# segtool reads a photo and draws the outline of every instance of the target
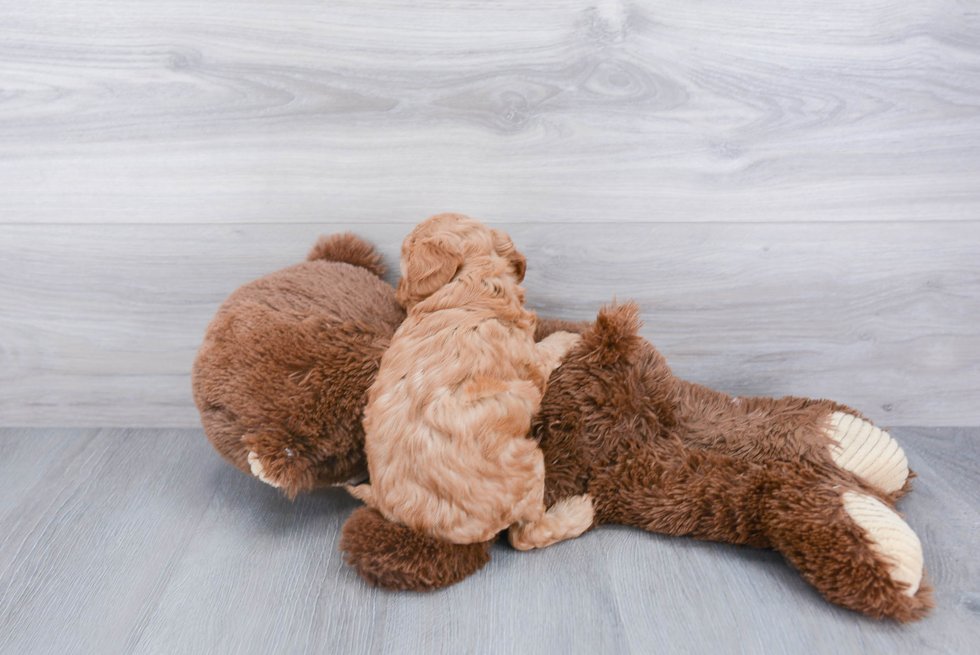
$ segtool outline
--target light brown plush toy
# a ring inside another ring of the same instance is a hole
[[[639,334],[638,307],[628,304],[603,309],[593,324],[538,320],[537,340],[558,329],[580,332],[584,338],[553,374],[531,432],[544,452],[547,471],[545,505],[587,492],[593,499],[596,525],[615,522],[655,532],[778,550],[830,602],[874,616],[916,621],[932,606],[931,589],[924,581],[920,540],[894,509],[895,501],[909,490],[910,471],[899,444],[852,409],[830,401],[795,398],[736,398],[675,378],[660,353]],[[321,240],[306,262],[243,286],[224,303],[209,328],[194,367],[194,393],[208,437],[226,460],[290,494],[363,476],[365,467],[360,420],[366,393],[388,341],[404,315],[394,300],[394,289],[380,280],[380,259],[370,246],[350,235]],[[349,562],[370,583],[393,589],[428,590],[450,585],[479,570],[489,559],[491,542],[459,546],[442,542],[386,520],[366,506],[355,511],[344,527],[341,545]]]

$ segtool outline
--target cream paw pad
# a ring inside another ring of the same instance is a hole
[[[918,590],[923,576],[923,557],[920,539],[898,514],[876,498],[865,494],[850,491],[843,494],[843,503],[845,511],[866,533],[871,543],[871,549],[885,561],[892,580],[909,585],[902,593],[912,598]]]
[[[892,493],[901,489],[909,476],[908,460],[903,450],[888,433],[874,426],[870,422],[842,412],[835,412],[831,415],[828,436],[835,443],[830,446],[830,453],[835,463],[841,468],[854,473],[876,488],[888,493]]]

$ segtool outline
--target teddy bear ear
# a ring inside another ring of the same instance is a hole
[[[428,297],[452,279],[464,262],[463,255],[448,240],[438,237],[431,237],[422,240],[403,251],[402,271],[403,275],[398,285],[397,299],[402,305],[407,307]]]
[[[494,248],[497,254],[509,260],[518,283],[523,281],[526,271],[526,258],[517,250],[509,236],[505,232],[495,229],[491,231],[493,239]]]

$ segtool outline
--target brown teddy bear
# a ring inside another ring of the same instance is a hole
[[[219,453],[237,467],[283,489],[290,497],[314,488],[366,477],[367,468],[361,416],[366,400],[365,393],[377,371],[383,351],[406,314],[395,299],[395,290],[380,278],[385,269],[380,256],[372,246],[349,234],[321,238],[303,263],[275,272],[240,287],[222,304],[208,328],[194,364],[192,376],[193,392],[207,436]]]
[[[854,410],[830,401],[795,398],[735,398],[674,377],[661,354],[639,334],[638,308],[631,304],[603,308],[593,324],[540,319],[536,339],[559,329],[582,333],[583,339],[552,375],[531,432],[544,452],[547,471],[545,500],[548,507],[570,496],[590,494],[596,523],[620,523],[659,533],[776,549],[829,601],[874,617],[917,620],[932,606],[931,588],[923,582],[922,551],[917,537],[894,509],[894,502],[909,490],[910,470],[898,444]],[[242,286],[224,302],[208,329],[194,366],[193,389],[207,437],[227,461],[290,494],[362,478],[366,472],[361,416],[368,389],[392,334],[405,316],[391,286],[381,280],[382,260],[371,246],[349,234],[320,239],[306,261]],[[430,590],[450,585],[477,571],[489,560],[491,542],[463,545],[445,543],[387,521],[372,508],[357,509],[344,526],[341,545],[348,561],[370,583],[393,589]]]

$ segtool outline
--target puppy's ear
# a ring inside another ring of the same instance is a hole
[[[518,283],[522,282],[524,278],[526,270],[526,259],[515,247],[510,237],[501,230],[491,230],[493,240],[494,248],[497,254],[509,260]]]
[[[430,237],[419,242],[403,253],[403,276],[399,282],[396,297],[399,302],[406,308],[426,298],[450,281],[464,262],[464,256],[445,239],[437,237]]]

